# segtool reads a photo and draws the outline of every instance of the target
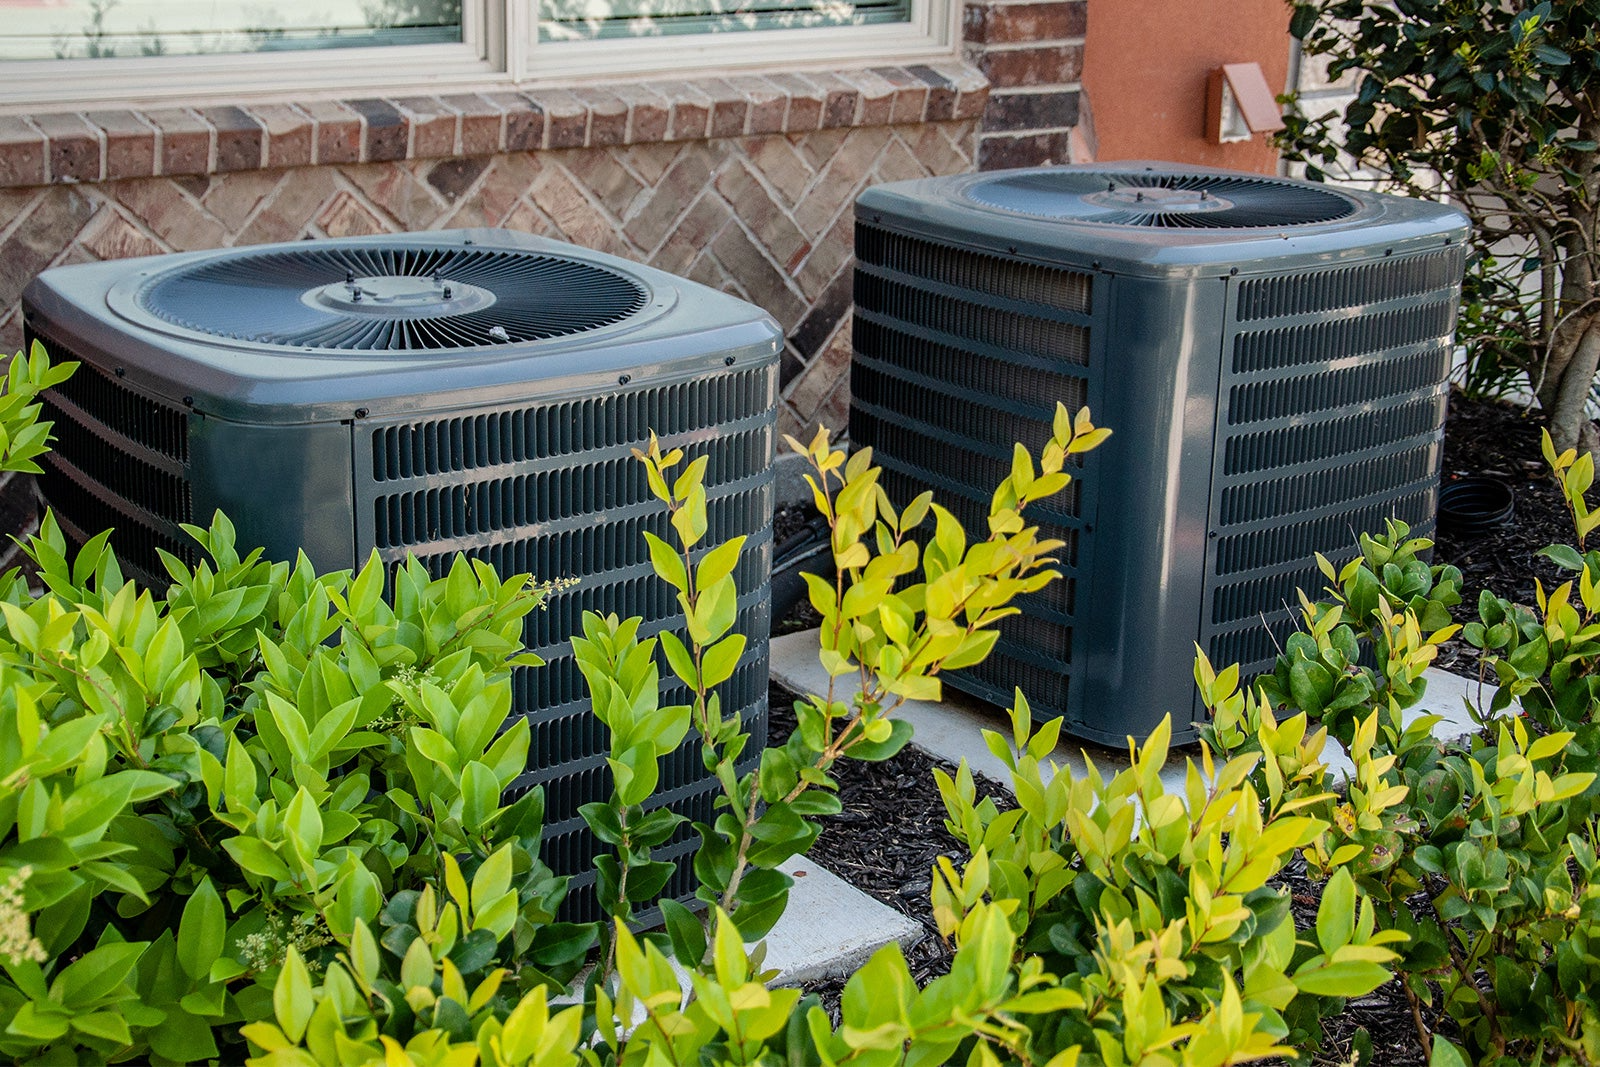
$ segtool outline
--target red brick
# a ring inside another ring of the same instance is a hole
[[[215,171],[222,172],[258,168],[262,166],[264,134],[262,127],[243,109],[231,105],[199,109],[199,114],[216,129]]]
[[[819,88],[823,95],[823,107],[819,124],[827,129],[854,125],[860,98],[859,90],[851,83],[832,73],[820,72],[808,76]]]
[[[78,115],[67,113],[45,113],[34,117],[34,123],[48,138],[49,177],[52,182],[73,181],[98,181],[102,176],[102,132]]]
[[[1042,165],[1067,162],[1070,154],[1068,135],[1064,130],[1054,132],[1016,135],[1000,134],[987,134],[979,137],[978,162],[980,171]]]
[[[407,116],[411,131],[411,142],[408,158],[428,159],[448,157],[455,154],[460,115],[436,97],[418,96],[397,98],[394,102]]]
[[[928,87],[928,94],[923,119],[928,122],[946,121],[952,118],[958,93],[957,87],[941,73],[925,64],[908,68],[908,72],[923,81]]]
[[[969,4],[964,11],[964,37],[967,42],[982,44],[1024,43],[1082,37],[1086,31],[1086,0],[1056,0],[1052,2],[1013,4]]]
[[[895,124],[916,123],[923,121],[929,87],[921,80],[902,68],[894,67],[874,68],[877,73],[895,87],[896,95],[893,103],[890,121]]]
[[[952,120],[969,120],[981,117],[986,109],[990,91],[986,83],[977,89],[962,89],[953,108]]]
[[[990,94],[984,117],[984,128],[989,130],[1015,132],[1063,128],[1077,125],[1079,114],[1079,92],[1075,90],[1038,92],[1000,92]]]
[[[460,113],[460,151],[462,155],[473,156],[489,154],[501,151],[504,114],[478,94],[456,94],[442,97],[442,102]]]
[[[734,88],[726,79],[704,79],[697,84],[712,99],[712,110],[708,134],[714,138],[740,137],[746,130],[750,107],[748,99]]]
[[[786,72],[768,75],[769,80],[789,96],[789,106],[784,128],[789,133],[806,132],[820,128],[825,100],[824,94],[818,85],[799,75]]]
[[[310,165],[314,157],[315,123],[304,113],[288,104],[251,105],[247,110],[266,132],[266,167],[297,167]]]
[[[482,93],[487,102],[502,109],[504,116],[504,152],[517,152],[537,150],[544,145],[547,117],[542,107],[527,95],[509,92]]]
[[[788,104],[787,95],[766,79],[754,76],[737,76],[728,79],[730,85],[746,98],[749,106],[746,126],[750,134],[783,133]]]
[[[647,85],[633,84],[618,84],[612,88],[616,95],[629,107],[629,119],[627,143],[651,143],[666,139],[670,121],[670,104]]]
[[[995,89],[1077,83],[1081,73],[1083,48],[1082,44],[1060,44],[1004,50],[990,50],[977,58],[977,64]]]
[[[589,112],[588,145],[599,147],[623,144],[627,141],[629,110],[628,105],[619,95],[597,87],[585,87],[575,90],[575,95]]]
[[[672,140],[703,140],[709,131],[713,102],[709,96],[691,84],[684,82],[664,83],[661,88],[671,101],[671,120],[667,137]]]
[[[151,177],[155,172],[155,131],[132,110],[90,112],[86,117],[101,130],[105,141],[105,180],[139,177]]]
[[[43,133],[20,117],[0,116],[0,188],[14,186],[44,184],[48,179],[46,159],[47,140]]]
[[[546,117],[546,134],[545,147],[552,149],[584,146],[587,142],[590,115],[588,107],[572,92],[559,89],[548,89],[531,93],[530,97],[542,110]]]
[[[878,73],[870,70],[856,70],[842,73],[842,77],[858,90],[858,102],[856,125],[863,126],[886,125],[890,123],[897,91],[895,86]]]
[[[347,106],[361,114],[365,125],[364,144],[361,158],[372,163],[405,159],[410,137],[409,125],[405,116],[395,105],[384,99],[368,98],[349,101]]]
[[[361,117],[354,111],[338,102],[314,102],[298,105],[316,124],[316,150],[314,162],[323,165],[334,163],[351,163],[360,161],[363,135]]]

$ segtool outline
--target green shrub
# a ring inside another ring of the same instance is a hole
[[[329,574],[240,552],[226,518],[191,530],[206,558],[192,568],[166,557],[172,585],[160,599],[126,582],[103,534],[73,556],[52,518],[27,545],[42,592],[34,595],[18,571],[0,577],[0,1057],[23,1063],[196,1062],[506,1065],[713,1063],[1227,1064],[1282,1052],[1283,1008],[1296,996],[1370,988],[1390,955],[1345,875],[1312,942],[1301,946],[1263,880],[1322,824],[1284,799],[1258,819],[1248,759],[1193,774],[1184,797],[1162,797],[1150,782],[1166,746],[1159,738],[1113,781],[1043,780],[1037,759],[1059,724],[1030,736],[1025,703],[1015,712],[1017,817],[972,803],[969,777],[944,782],[954,821],[976,845],[971,863],[941,871],[939,924],[955,948],[950,974],[918,989],[897,945],[881,951],[848,983],[837,1027],[811,998],[768,988],[742,941],[781,914],[789,882],[775,867],[816,838],[815,816],[836,809],[834,769],[841,758],[885,759],[910,737],[892,710],[902,699],[938,697],[940,672],[982,660],[1012,599],[1053,579],[1052,550],[1021,517],[1026,506],[1066,486],[1066,457],[1096,445],[1107,432],[1059,411],[1053,439],[1036,459],[1020,448],[991,505],[989,538],[974,542],[927,495],[896,511],[866,453],[848,459],[821,435],[807,447],[817,499],[831,526],[840,579],[813,583],[829,674],[851,684],[803,699],[797,735],[742,778],[733,769],[749,738],[716,697],[744,646],[731,632],[737,543],[705,548],[703,467],[653,443],[640,457],[678,542],[651,541],[654,568],[679,591],[687,629],[640,641],[637,621],[589,616],[574,644],[598,714],[611,729],[612,796],[582,814],[613,853],[597,862],[607,925],[556,921],[565,886],[539,859],[542,793],[502,802],[528,758],[528,725],[507,720],[524,619],[547,589],[462,560],[435,580],[416,562]],[[667,876],[653,852],[680,821],[654,798],[658,761],[693,727],[726,796],[696,858],[707,918],[664,902],[665,930],[635,935],[628,922]],[[45,442],[33,395],[69,372],[36,355],[13,363],[0,409],[4,464],[24,470]],[[689,707],[660,707],[658,653],[695,694]],[[1265,762],[1298,783],[1289,758]],[[1134,808],[1162,814],[1135,830]],[[926,546],[912,535],[931,516]]]
[[[1597,703],[1593,677],[1600,664],[1600,595],[1593,586],[1598,561],[1570,546],[1554,546],[1546,554],[1579,572],[1577,601],[1571,583],[1538,595],[1537,611],[1484,593],[1463,638],[1484,651],[1482,670],[1500,684],[1491,706],[1473,710],[1477,733],[1445,745],[1431,737],[1437,716],[1407,712],[1425,700],[1423,672],[1441,643],[1461,628],[1447,622],[1446,607],[1458,601],[1459,573],[1419,559],[1429,545],[1393,523],[1385,536],[1361,538],[1361,554],[1335,575],[1326,600],[1304,603],[1304,631],[1291,636],[1273,674],[1241,692],[1236,671],[1222,679],[1201,664],[1202,693],[1214,714],[1203,735],[1219,752],[1278,752],[1284,732],[1304,733],[1307,715],[1349,747],[1358,767],[1344,797],[1326,797],[1320,773],[1282,790],[1330,827],[1306,852],[1313,874],[1352,877],[1377,905],[1380,928],[1405,934],[1398,966],[1424,1048],[1448,1058],[1448,1044],[1425,1027],[1423,1005],[1435,1006],[1455,1022],[1471,1062],[1487,1065],[1600,1064],[1600,888],[1597,884]],[[1573,503],[1581,540],[1588,517],[1580,497],[1593,470],[1571,452],[1559,457],[1545,447]],[[1370,648],[1376,668],[1361,665],[1361,650]],[[1306,713],[1278,722],[1286,707]]]

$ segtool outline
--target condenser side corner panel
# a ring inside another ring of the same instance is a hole
[[[1094,568],[1085,575],[1086,600],[1080,613],[1082,659],[1071,664],[1086,698],[1078,716],[1067,723],[1074,734],[1120,748],[1130,734],[1143,737],[1170,713],[1175,742],[1194,738],[1192,674],[1169,666],[1193,660],[1195,621],[1201,615],[1206,531],[1203,517],[1209,496],[1219,355],[1216,340],[1221,327],[1226,283],[1219,277],[1167,280],[1119,277],[1107,280],[1111,295],[1110,334],[1116,341],[1108,359],[1105,408],[1094,413],[1096,422],[1113,430],[1101,447],[1099,520],[1091,532],[1096,554]]]

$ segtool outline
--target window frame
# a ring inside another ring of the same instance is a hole
[[[203,106],[222,103],[289,103],[374,96],[414,96],[440,93],[570,87],[646,78],[711,76],[949,60],[957,54],[961,0],[911,0],[910,19],[903,23],[684,35],[601,41],[539,41],[534,0],[463,0],[463,43],[344,48],[287,52],[0,62],[0,113],[52,112],[120,107]],[[396,72],[402,48],[404,76]]]

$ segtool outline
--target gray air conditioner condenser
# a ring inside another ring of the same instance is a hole
[[[163,586],[158,547],[192,561],[197,549],[178,524],[207,524],[215,508],[231,516],[244,544],[288,560],[301,548],[322,570],[357,566],[375,549],[392,565],[413,554],[441,575],[458,552],[491,562],[501,573],[580,579],[529,616],[525,643],[549,663],[514,674],[515,710],[532,725],[532,764],[514,788],[547,787],[546,862],[574,878],[570,917],[593,917],[593,841],[576,810],[609,790],[606,730],[588,711],[587,692],[568,643],[585,609],[646,617],[646,634],[673,622],[679,610],[669,587],[653,575],[643,531],[668,535],[665,508],[649,494],[642,465],[629,454],[655,430],[665,445],[708,456],[708,543],[749,536],[737,576],[746,657],[721,697],[745,719],[758,754],[765,738],[772,483],[780,331],[766,314],[742,301],[655,270],[562,243],[504,231],[475,230],[302,242],[64,267],[41,274],[24,295],[25,329],[57,358],[84,361],[76,375],[45,398],[58,440],[39,481],[43,497],[76,542],[107,528],[129,575]],[[668,757],[661,776],[664,801],[693,819],[710,822],[719,788],[703,767],[696,742]],[[665,893],[683,897],[697,884],[687,861],[697,842],[686,827],[662,857],[681,861]]]
[[[1063,539],[1062,579],[1022,604],[988,662],[952,677],[953,684],[1005,705],[1019,685],[1040,716],[1064,715],[1069,732],[1113,745],[1145,734],[1171,712],[1176,740],[1192,740],[1199,711],[1192,672],[1196,644],[1218,665],[1241,662],[1247,676],[1270,669],[1283,636],[1296,620],[1296,587],[1316,593],[1324,583],[1312,554],[1348,558],[1355,536],[1396,516],[1425,536],[1434,522],[1449,369],[1468,227],[1464,215],[1448,206],[1257,175],[1139,163],[1018,170],[896,183],[869,189],[857,201],[851,440],[874,448],[893,499],[932,487],[975,535],[985,536],[988,495],[1009,469],[1013,441],[1037,451],[1049,434],[1054,403],[1088,407],[1113,436],[1085,459],[1069,492],[1031,511],[1046,536]]]

